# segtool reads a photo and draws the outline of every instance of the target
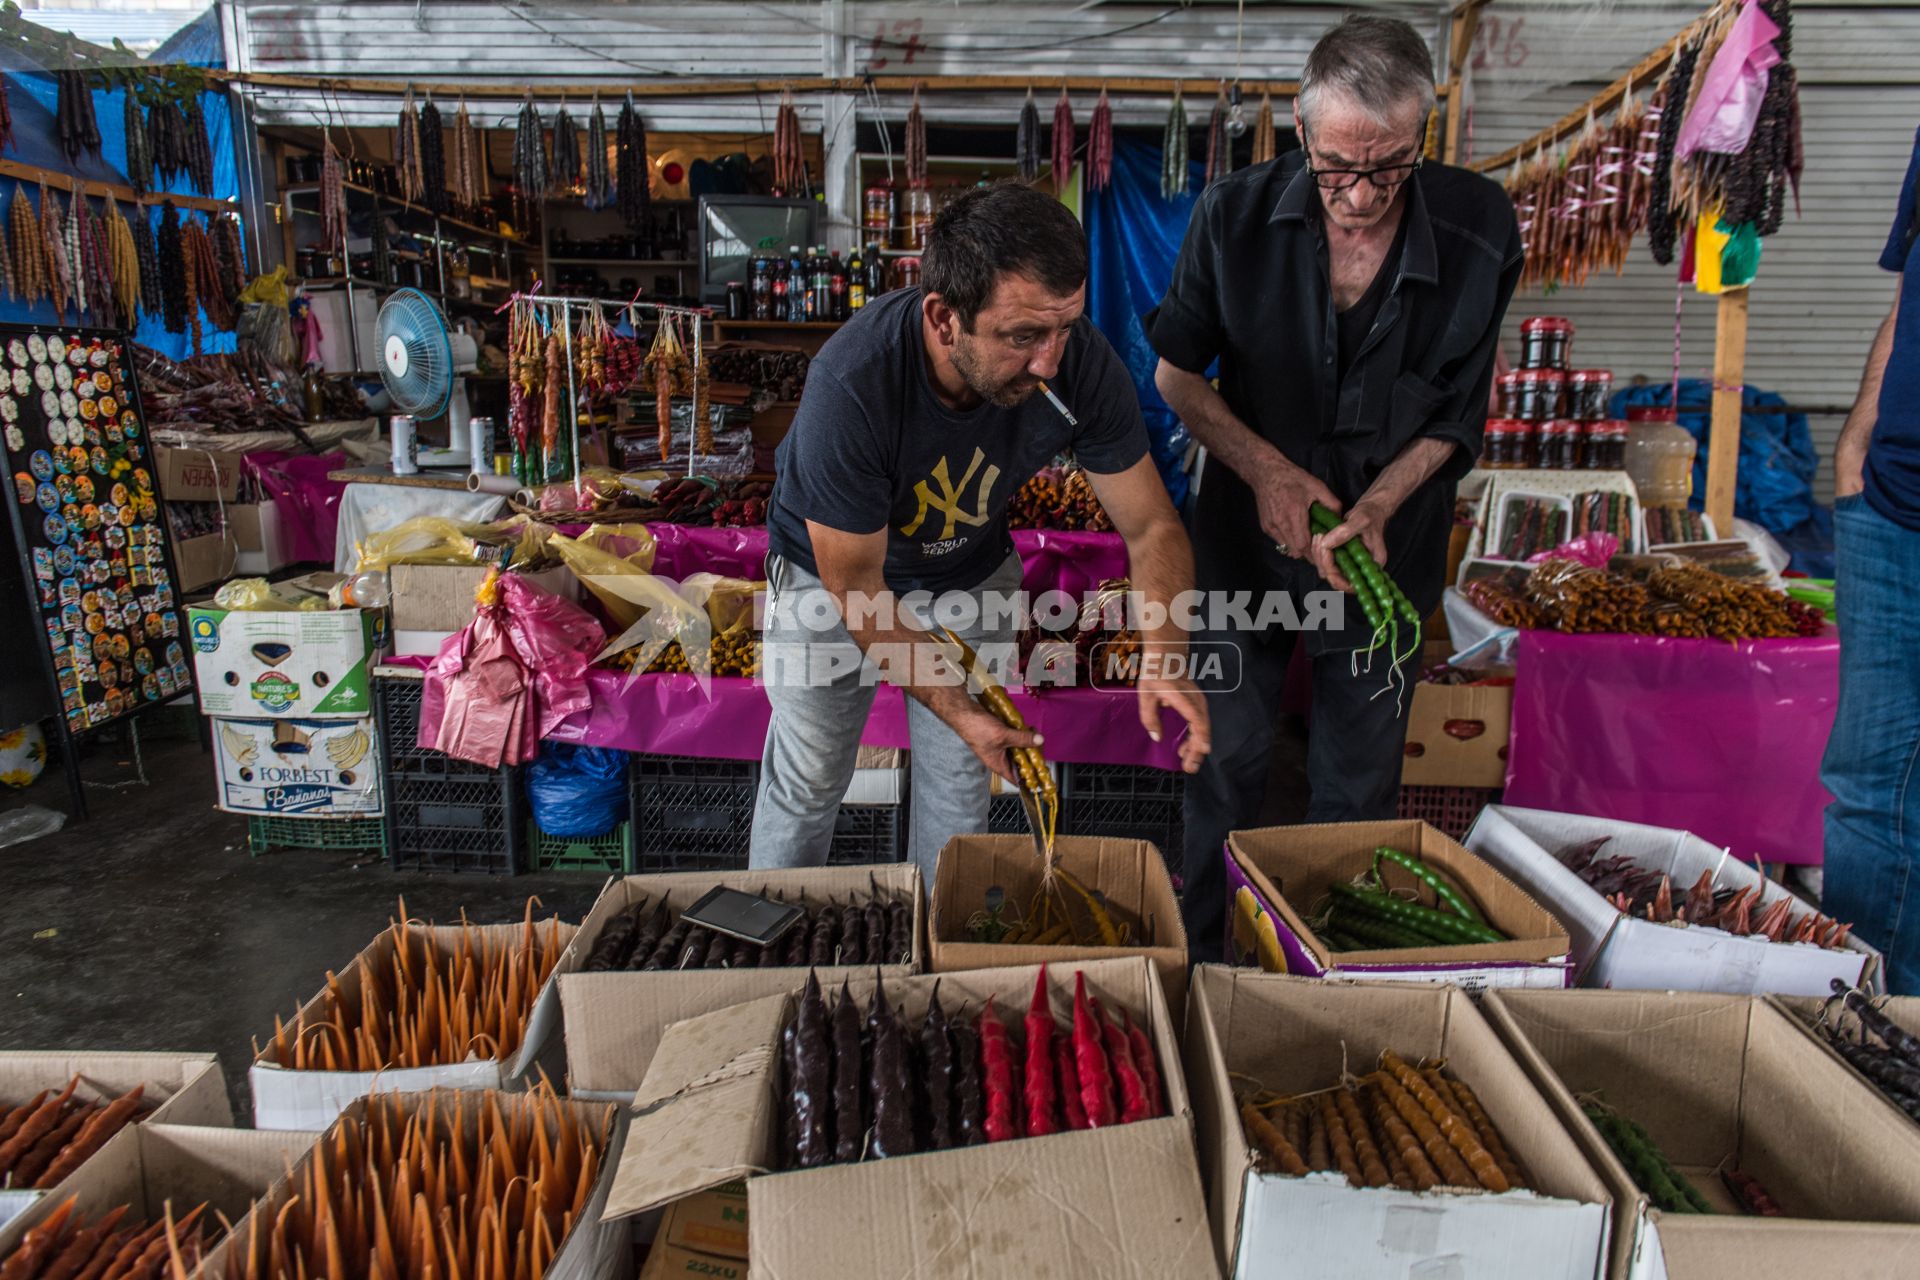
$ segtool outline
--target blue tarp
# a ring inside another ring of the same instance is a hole
[[[100,157],[83,154],[77,164],[69,161],[59,145],[55,117],[57,94],[54,79],[15,52],[0,52],[0,66],[14,123],[14,144],[5,152],[7,158],[88,179],[125,184],[126,143],[124,127],[124,90],[93,91],[94,107],[103,143]],[[200,95],[213,157],[213,197],[227,199],[239,197],[231,114],[225,93],[213,90]],[[206,38],[207,14],[169,40],[153,64],[179,63],[217,67],[225,64],[215,24],[210,46]],[[156,310],[150,314],[143,308],[135,339],[175,359],[191,354],[191,334],[166,334]],[[0,323],[56,323],[59,319],[50,303],[44,300],[33,305],[0,297]],[[213,329],[203,321],[203,351],[233,351],[235,335]],[[147,212],[157,234],[162,211],[156,205]],[[167,189],[194,195],[183,178]],[[136,209],[122,202],[121,213],[130,219],[138,215]],[[38,198],[31,184],[18,184],[30,200]],[[0,185],[8,200],[15,197],[14,184]],[[62,190],[63,206],[71,194]]]
[[[1153,457],[1177,506],[1185,500],[1188,476],[1179,468],[1191,437],[1154,387],[1157,358],[1146,338],[1141,320],[1164,295],[1204,178],[1204,164],[1190,164],[1190,193],[1169,203],[1159,193],[1162,148],[1122,137],[1116,138],[1111,184],[1107,190],[1087,192],[1084,217],[1090,243],[1089,314],[1122,357],[1134,382],[1147,426]]]

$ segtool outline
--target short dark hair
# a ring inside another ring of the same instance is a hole
[[[958,316],[963,328],[970,333],[977,315],[987,306],[1000,275],[1017,274],[1031,277],[1056,296],[1066,296],[1080,289],[1087,281],[1089,260],[1086,236],[1072,213],[1059,201],[1023,183],[1008,181],[967,191],[941,211],[933,223],[922,258],[922,283],[926,292],[939,294]]]
[[[1420,104],[1423,123],[1435,104],[1433,60],[1426,41],[1406,21],[1377,15],[1351,14],[1324,34],[1311,51],[1302,70],[1296,102],[1301,121],[1311,127],[1321,96],[1330,90],[1367,113],[1380,123],[1387,124],[1386,114],[1410,101]]]

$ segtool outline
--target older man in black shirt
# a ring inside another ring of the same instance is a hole
[[[1157,387],[1209,454],[1191,519],[1199,587],[1214,592],[1286,592],[1297,598],[1327,586],[1350,589],[1333,562],[1333,549],[1357,537],[1425,616],[1441,594],[1455,484],[1478,454],[1500,325],[1523,258],[1512,207],[1498,185],[1464,170],[1421,160],[1426,123],[1434,102],[1431,55],[1413,28],[1398,20],[1356,15],[1328,32],[1308,57],[1294,111],[1302,148],[1212,185],[1197,205],[1167,294],[1146,325],[1158,356]],[[1239,649],[1239,671],[1209,692],[1214,751],[1187,790],[1185,916],[1194,956],[1209,959],[1222,947],[1225,909],[1221,845],[1228,831],[1257,822],[1268,776],[1277,699],[1296,635],[1237,632],[1207,637]],[[1347,600],[1344,625],[1305,633],[1313,670],[1309,821],[1385,819],[1395,815],[1406,698],[1388,687],[1387,658],[1353,664],[1370,637],[1358,606]],[[1308,509],[1317,500],[1344,518],[1330,533],[1314,535]],[[1204,375],[1218,359],[1218,391]]]

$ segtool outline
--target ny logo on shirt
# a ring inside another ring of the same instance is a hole
[[[931,509],[939,511],[946,517],[939,541],[943,542],[953,538],[959,523],[977,527],[984,525],[988,518],[989,497],[1000,472],[998,465],[987,466],[981,477],[974,511],[970,514],[961,508],[962,497],[985,461],[984,451],[976,447],[971,461],[957,486],[950,480],[949,461],[944,455],[931,471],[931,481],[941,490],[936,497],[927,480],[918,481],[914,490],[918,505],[916,516],[900,530],[904,536],[913,536],[920,530]]]

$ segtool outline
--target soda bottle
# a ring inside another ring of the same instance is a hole
[[[846,266],[841,262],[838,250],[832,250],[828,258],[830,318],[835,321],[845,321],[849,315],[849,283]]]
[[[866,303],[866,269],[860,250],[856,248],[852,252],[846,268],[847,282],[847,301],[849,314],[863,309]]]

